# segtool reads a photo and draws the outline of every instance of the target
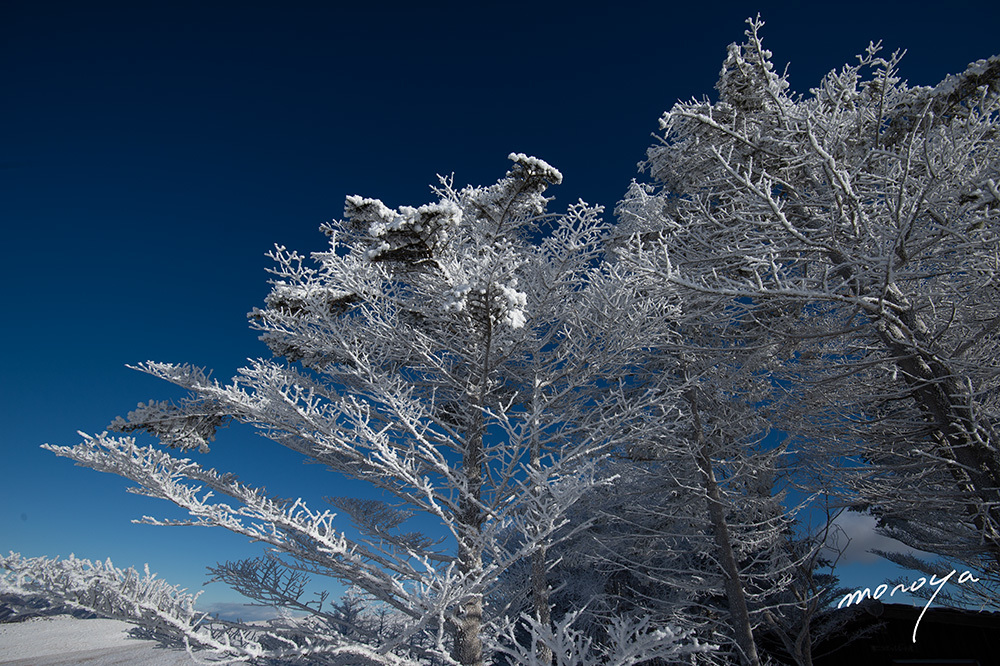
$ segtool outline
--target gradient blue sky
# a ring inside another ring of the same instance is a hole
[[[800,92],[880,38],[888,49],[907,48],[901,72],[911,83],[930,84],[1000,50],[1000,7],[991,3],[935,2],[917,11],[912,3],[615,2],[596,9],[585,3],[455,3],[335,2],[61,2],[6,0],[0,3],[0,212],[6,251],[0,266],[5,294],[0,340],[5,351],[0,387],[4,427],[0,433],[0,551],[113,559],[118,566],[147,563],[168,581],[199,589],[208,563],[260,554],[260,548],[222,531],[130,525],[140,515],[177,516],[167,504],[124,493],[125,480],[79,468],[38,448],[41,443],[76,444],[76,430],[95,433],[142,401],[176,396],[172,388],[124,367],[147,359],[205,365],[225,380],[248,358],[268,354],[246,325],[246,313],[267,294],[265,252],[276,242],[304,252],[324,249],[319,224],[340,217],[346,194],[380,197],[390,206],[426,203],[436,173],[456,173],[456,183],[488,184],[504,173],[510,151],[534,154],[562,170],[566,183],[553,190],[556,209],[580,198],[612,208],[633,177],[662,112],[678,99],[711,94],[728,44],[743,39],[744,18],[762,13],[765,43]],[[284,496],[350,494],[326,473],[245,430],[230,429],[206,460]],[[233,601],[235,594],[218,584],[206,587],[205,606]],[[858,584],[882,583],[884,570],[868,562]]]

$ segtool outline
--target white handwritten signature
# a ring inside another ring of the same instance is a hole
[[[857,590],[844,596],[838,605],[837,609],[854,604],[859,604],[866,598],[880,599],[889,588],[887,584],[882,584],[877,587],[874,593],[868,588]],[[916,621],[912,636],[912,643],[916,642],[917,629],[925,613],[944,585],[956,574],[954,569],[940,580],[933,574],[929,582],[930,586],[935,587],[935,591],[928,600]],[[926,578],[922,577],[908,585],[896,584],[889,593],[890,598],[898,591],[905,592],[913,592],[920,589],[928,582]],[[958,577],[958,583],[962,584],[969,581],[979,582],[967,569]]]

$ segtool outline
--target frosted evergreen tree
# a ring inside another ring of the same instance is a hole
[[[664,389],[681,387],[681,394],[663,402],[662,431],[608,462],[618,477],[612,489],[595,491],[582,502],[580,520],[595,520],[594,526],[580,534],[563,555],[560,572],[567,585],[565,603],[572,607],[591,597],[586,607],[596,626],[609,623],[612,618],[629,613],[648,614],[662,622],[689,627],[702,638],[722,645],[720,652],[698,657],[703,663],[759,663],[753,631],[766,624],[765,611],[775,609],[777,591],[787,589],[808,554],[791,550],[793,514],[783,506],[782,483],[788,484],[782,447],[770,443],[766,409],[761,408],[761,382],[757,351],[737,354],[694,335],[686,339],[676,338],[650,355]],[[678,315],[672,325],[682,330],[685,314]],[[600,581],[600,592],[592,591],[596,579]]]
[[[793,94],[759,39],[760,20],[751,21],[745,44],[731,46],[718,86],[719,99],[677,103],[661,120],[663,135],[644,163],[657,185],[633,185],[622,207],[646,249],[634,257],[640,272],[689,294],[727,300],[731,323],[750,339],[769,340],[773,350],[771,380],[787,392],[773,424],[789,434],[820,489],[836,491],[845,505],[871,510],[885,533],[919,549],[944,555],[982,570],[1000,572],[1000,464],[995,426],[998,416],[998,301],[996,284],[1000,210],[1000,127],[1000,57],[982,60],[933,87],[910,87],[897,74],[902,54],[884,55],[879,45],[871,44],[858,63],[828,74],[807,98]]]
[[[101,612],[162,630],[227,660],[306,658],[310,663],[437,663],[479,665],[504,651],[547,664],[626,663],[702,650],[682,633],[633,617],[617,623],[616,642],[593,645],[577,639],[571,616],[553,618],[550,612],[547,549],[560,539],[567,512],[583,495],[603,483],[598,464],[609,452],[644,438],[657,424],[661,394],[643,388],[642,358],[667,335],[674,308],[671,299],[649,299],[619,270],[600,261],[606,227],[598,208],[579,202],[560,215],[547,213],[545,192],[562,174],[541,160],[512,153],[513,168],[495,186],[454,189],[451,178],[442,178],[433,204],[393,209],[374,199],[347,197],[343,222],[326,225],[329,248],[308,258],[279,246],[273,251],[272,292],[250,319],[275,356],[254,361],[224,386],[197,367],[148,362],[138,369],[191,391],[181,403],[149,402],[112,425],[124,436],[88,436],[76,447],[46,446],[53,452],[96,470],[113,472],[136,482],[139,493],[171,501],[191,514],[186,522],[143,518],[144,523],[220,526],[271,547],[265,558],[217,566],[215,575],[254,600],[308,613],[313,620],[282,629],[204,624],[183,594],[140,586],[135,594],[114,583],[135,576],[88,564],[4,558],[5,587],[38,591],[85,606],[100,596]],[[330,510],[279,498],[156,446],[140,446],[132,435],[145,431],[180,452],[207,449],[219,426],[232,421],[250,424],[270,439],[340,474],[370,483],[386,500],[341,498],[333,503],[361,534],[360,540],[346,537]],[[305,574],[339,579],[395,614],[393,632],[372,634],[370,617],[347,604],[328,606],[303,599]],[[531,603],[487,604],[504,572],[530,563]],[[417,514],[434,518],[444,538],[406,530],[406,521]],[[507,639],[515,629],[530,634],[526,653]],[[49,575],[61,567],[73,569],[70,577]]]

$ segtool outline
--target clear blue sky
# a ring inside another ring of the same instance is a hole
[[[173,397],[172,388],[123,367],[146,359],[205,365],[225,380],[248,358],[269,353],[246,326],[246,313],[267,294],[265,252],[276,242],[306,253],[325,247],[318,225],[340,217],[346,194],[380,197],[391,206],[426,203],[436,173],[456,173],[456,183],[487,184],[503,174],[510,151],[534,154],[562,170],[566,183],[553,190],[556,209],[580,198],[612,208],[634,175],[662,112],[678,99],[711,95],[728,43],[743,40],[744,18],[760,12],[767,24],[762,35],[780,67],[788,61],[792,88],[803,92],[876,40],[908,51],[901,72],[911,83],[930,84],[1000,50],[1000,9],[991,3],[935,2],[918,11],[912,3],[750,3],[611,3],[589,10],[585,3],[221,2],[61,2],[6,0],[0,4],[0,222],[4,234],[2,344],[5,354],[0,380],[4,427],[0,433],[0,551],[112,559],[120,566],[147,563],[169,581],[198,589],[208,563],[260,554],[259,548],[220,530],[141,527],[128,522],[141,515],[176,516],[167,504],[124,493],[125,480],[79,468],[38,448],[41,443],[76,444],[76,430],[95,433],[140,401]],[[206,462],[287,496],[317,497],[357,490],[332,487],[328,474],[243,429],[226,431]],[[210,603],[233,601],[234,595],[215,583],[203,598]]]

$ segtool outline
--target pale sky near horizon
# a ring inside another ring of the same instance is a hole
[[[594,11],[576,3],[352,3],[349,11],[329,2],[76,2],[9,0],[0,5],[0,218],[8,243],[1,269],[7,295],[1,335],[6,354],[0,385],[5,422],[0,487],[0,551],[105,559],[150,568],[181,587],[200,588],[207,564],[261,554],[260,548],[219,530],[148,527],[128,522],[145,514],[180,517],[164,503],[125,493],[125,480],[81,469],[38,448],[41,443],[76,445],[78,430],[95,434],[143,400],[176,397],[170,387],[123,367],[149,359],[207,366],[227,380],[247,358],[269,354],[246,324],[246,315],[268,293],[265,254],[276,242],[304,253],[324,249],[319,224],[340,217],[345,195],[380,197],[390,206],[425,204],[436,173],[455,173],[456,183],[489,184],[505,172],[510,151],[537,155],[563,172],[564,184],[550,191],[556,211],[581,198],[613,210],[652,141],[659,116],[677,100],[711,94],[729,43],[742,41],[746,18],[761,12],[764,42],[800,93],[881,38],[887,50],[908,49],[900,73],[913,84],[932,85],[977,59],[1000,53],[1000,9],[987,3],[940,3],[917,12],[910,3],[819,3],[810,9],[794,2],[610,3]],[[236,429],[222,437],[207,462],[285,496],[350,494],[364,489],[340,482],[254,434]],[[215,583],[206,592],[204,605],[237,603],[236,595]],[[872,562],[872,585],[885,574]]]

